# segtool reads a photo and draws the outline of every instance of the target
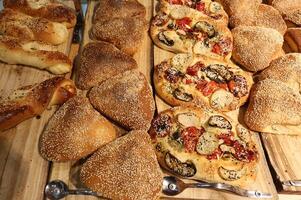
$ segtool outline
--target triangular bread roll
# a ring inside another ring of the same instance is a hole
[[[158,164],[155,153],[151,144],[151,141],[147,133],[143,131],[132,131],[126,135],[102,147],[95,153],[91,156],[83,166],[80,174],[81,180],[86,186],[94,191],[99,193],[105,197],[116,200],[139,200],[146,199],[148,200],[157,199],[161,190],[162,180],[162,173]]]
[[[113,120],[125,128],[131,130],[141,130],[139,129],[147,130],[150,126],[151,120],[152,120],[155,108],[154,101],[151,88],[143,74],[137,70],[130,70],[109,79],[100,84],[99,86],[92,88],[88,95],[90,101],[95,108],[103,114],[109,118]]]

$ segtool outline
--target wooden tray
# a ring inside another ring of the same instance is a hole
[[[34,200],[43,199],[43,191],[48,175],[48,162],[43,159],[39,154],[38,147],[38,139],[45,125],[50,117],[57,108],[54,106],[43,113],[40,118],[32,118],[21,123],[16,127],[0,133],[0,200]],[[40,70],[33,68],[14,65],[8,65],[0,62],[0,93],[5,93],[18,87],[37,83],[54,76],[46,71]],[[73,29],[69,29],[69,38],[65,43],[58,46],[58,50],[68,55],[69,55],[72,39]],[[71,7],[75,7],[72,0],[64,0],[63,3]],[[65,75],[70,77],[70,74]]]

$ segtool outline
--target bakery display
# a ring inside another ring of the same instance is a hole
[[[217,2],[216,2],[209,0],[196,1],[186,0],[160,0],[159,5],[160,3],[160,10],[166,14],[177,13],[179,12],[178,9],[183,9],[181,8],[185,7],[186,12],[194,13],[196,15],[202,18],[210,18],[218,23],[222,24],[226,26],[227,26],[228,22],[228,16],[221,5]]]
[[[76,23],[76,17],[75,12],[74,10],[55,0],[3,0],[3,4],[4,8],[10,8],[17,11],[22,12],[26,14],[34,17],[38,17],[45,18],[51,21],[62,23],[68,28],[74,27]]]
[[[120,0],[116,1],[108,0],[101,0],[103,1],[99,1],[94,13],[94,19],[93,17],[94,22],[108,19],[119,18],[139,17],[142,19],[144,18],[146,14],[146,10],[144,6],[136,0]]]
[[[97,86],[104,81],[111,78],[116,75],[124,72],[138,67],[136,61],[130,56],[117,49],[115,46],[109,43],[100,41],[96,42],[89,43],[84,47],[81,53],[78,67],[76,75],[76,85],[81,89],[89,89],[92,87]]]
[[[0,60],[6,63],[11,64],[18,64],[31,66],[39,69],[43,69],[48,71],[54,74],[63,74],[71,71],[72,63],[70,59],[64,53],[57,51],[51,46],[44,43],[39,42],[35,41],[25,40],[8,36],[0,35]]]
[[[259,157],[253,137],[249,130],[239,124],[232,122],[229,118],[222,114],[211,110],[207,108],[189,107],[174,107],[174,108],[166,110],[158,114],[154,119],[149,133],[152,139],[160,165],[164,168],[182,177],[209,181],[214,182],[225,182],[234,185],[243,186],[255,180],[256,176],[256,167]]]
[[[41,155],[46,159],[50,161],[62,162],[74,160],[78,160],[92,153],[102,146],[112,141],[116,138],[116,133],[114,127],[92,107],[88,99],[84,97],[77,96],[70,99],[59,108],[50,119],[43,132],[40,138],[39,147]]]
[[[226,26],[218,24],[214,20],[205,18],[200,18],[191,12],[186,12],[185,9],[187,7],[182,6],[175,13],[171,13],[168,15],[162,12],[158,13],[152,20],[150,30],[150,34],[152,38],[154,43],[158,46],[164,49],[175,53],[186,52],[197,54],[220,59],[228,59],[231,57],[232,45],[232,36],[230,30]]]
[[[270,4],[278,10],[279,10],[285,20],[290,22],[298,26],[300,26],[301,24],[301,0],[272,0]]]
[[[132,55],[137,51],[143,39],[145,32],[147,29],[147,24],[145,20],[138,17],[134,17],[130,18],[116,18],[99,21],[94,24],[91,30],[90,35],[91,39],[98,40],[108,42],[113,44],[119,49],[127,54]]]
[[[246,69],[250,71],[255,72],[260,71],[268,67],[271,61],[282,55],[283,36],[279,32],[274,29],[255,26],[240,26],[232,29],[233,39],[233,60],[244,67]]]
[[[125,72],[117,75],[103,82],[98,86],[91,89],[88,96],[94,108],[110,119],[116,122],[123,127],[129,130],[148,130],[155,111],[155,106],[151,88],[145,77],[142,73],[137,70],[129,70]]]
[[[46,19],[37,17],[32,17],[23,13],[15,11],[11,9],[7,8],[0,12],[0,34],[14,37],[18,38],[22,38],[26,40],[37,40],[56,45],[60,44],[66,41],[69,33],[67,28],[62,24],[50,21]]]
[[[250,96],[250,101],[246,112],[244,118],[246,125],[252,130],[258,131],[266,133],[283,134],[296,135],[301,134],[301,97],[299,91],[294,89],[290,87],[285,83],[279,80],[273,79],[264,79],[253,86]]]
[[[284,49],[286,53],[297,52],[301,53],[301,28],[288,28],[288,29],[284,36],[284,44],[283,49]]]
[[[81,180],[86,186],[94,191],[99,193],[108,198],[118,200],[133,200],[144,199],[153,200],[158,199],[161,190],[162,178],[162,173],[157,162],[156,156],[149,137],[145,131],[131,131],[130,133],[102,147],[89,158],[84,164],[81,170],[80,175]]]
[[[173,57],[159,64],[154,69],[154,83],[156,90],[160,97],[164,99],[168,103],[173,106],[186,105],[209,106],[215,110],[226,111],[235,110],[246,102],[251,87],[253,82],[251,74],[244,71],[234,64],[229,62],[227,63],[221,60],[216,60],[202,56],[197,56],[190,54],[178,54]]]
[[[25,86],[13,91],[9,94],[2,97],[0,101],[0,131],[6,130],[15,126],[21,122],[38,115],[42,114],[45,109],[53,105],[58,105],[62,104],[70,98],[76,94],[76,89],[73,81],[62,77],[53,77],[55,78],[48,79],[38,84]]]

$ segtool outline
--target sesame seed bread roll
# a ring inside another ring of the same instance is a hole
[[[53,105],[61,105],[70,98],[76,95],[76,89],[74,84],[72,80],[61,77],[54,77],[37,84],[25,86],[13,91],[13,92],[0,98],[0,131],[6,130],[15,126],[25,120],[41,114],[45,111],[44,110]]]
[[[81,89],[90,89],[91,87],[99,85],[102,82],[118,74],[126,71],[132,69],[137,68],[137,64],[134,58],[124,53],[111,44],[106,42],[98,41],[100,42],[95,42],[87,44],[84,48],[81,54],[78,69],[76,75],[76,85]]]
[[[297,91],[301,90],[300,86],[301,84],[301,54],[299,53],[290,53],[276,59],[272,61],[268,68],[267,68],[258,75],[257,79],[260,81],[260,80],[269,79],[273,79],[278,80],[284,83],[289,87]]]
[[[301,134],[301,96],[299,92],[289,87],[281,81],[272,79],[266,79],[255,84],[251,91],[249,106],[248,107],[244,117],[244,120],[247,126],[252,130],[260,132],[279,134],[283,134],[296,135]]]
[[[37,17],[32,17],[23,13],[15,11],[8,8],[3,10],[0,14],[0,34],[4,34],[9,36],[31,40],[43,41],[44,42],[56,45],[60,44],[66,41],[68,36],[68,31],[65,25],[60,23],[52,22],[46,19]]]
[[[241,65],[248,70],[255,72],[260,71],[268,67],[271,61],[279,57],[283,54],[282,50],[283,40],[283,36],[279,32],[274,29],[270,28],[259,27],[253,26],[240,26],[232,29],[233,39],[233,58],[237,63]]]
[[[76,17],[75,12],[74,10],[55,0],[4,0],[3,3],[4,8],[10,8],[17,11],[21,12],[34,17],[38,17],[45,18],[51,21],[61,23],[65,25],[68,28],[74,27],[76,23]]]
[[[116,138],[116,134],[115,130],[109,121],[108,121],[96,111],[93,108],[86,97],[77,96],[67,101],[63,106],[62,105],[49,121],[45,129],[40,138],[39,147],[41,155],[47,160],[52,161],[61,162],[75,160],[82,158],[92,153],[105,144],[110,142]]]
[[[248,10],[255,10],[262,2],[262,0],[225,0],[217,0],[217,2],[218,2],[222,5],[224,9],[230,17],[235,14],[244,12],[248,12]]]
[[[284,19],[295,24],[296,25],[300,26],[301,24],[301,0],[273,0],[271,4],[273,7],[280,11]]]
[[[113,77],[105,81],[98,86],[91,89],[88,95],[89,99],[93,106],[95,108],[104,115],[109,118],[116,122],[123,127],[129,130],[148,130],[155,111],[155,105],[154,100],[152,95],[152,91],[151,87],[142,73],[137,70],[128,70],[128,71]]]
[[[288,29],[284,36],[284,47],[283,47],[286,53],[297,52],[301,53],[301,28],[288,28]]]
[[[102,147],[96,152],[84,163],[80,173],[81,181],[90,189],[101,194],[105,197],[116,200],[151,200],[158,199],[161,189],[163,176],[160,168],[148,134],[144,131],[131,131],[130,133]]]
[[[31,66],[37,68],[46,70],[54,74],[63,74],[71,71],[72,63],[70,59],[64,53],[57,51],[51,45],[47,45],[43,43],[35,41],[29,41],[18,38],[15,38],[7,36],[0,35],[0,60],[6,63],[11,64],[17,64]]]

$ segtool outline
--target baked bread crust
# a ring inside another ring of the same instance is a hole
[[[261,27],[272,28],[278,31],[283,35],[284,35],[287,29],[287,28],[286,24],[281,15],[280,12],[271,6],[263,4],[259,4],[256,8],[251,9],[247,9],[242,12],[238,12],[233,14],[230,18],[230,26],[233,27],[237,27],[241,25],[248,26],[257,26]]]
[[[230,30],[226,26],[218,24],[214,20],[206,18],[201,18],[196,15],[188,7],[176,5],[178,6],[177,12],[167,15],[163,13],[158,13],[151,22],[150,33],[152,39],[155,44],[163,49],[176,53],[191,53],[208,56],[213,58],[229,60],[231,56],[233,39]]]
[[[19,38],[15,38],[7,36],[0,35],[0,60],[9,64],[19,64],[31,66],[37,68],[46,70],[55,74],[63,74],[71,71],[72,65],[71,60],[64,53],[56,51],[54,47],[50,45],[47,45],[43,43],[35,41],[29,41],[23,40]]]
[[[125,72],[117,75],[103,82],[98,86],[91,89],[88,95],[89,99],[93,106],[95,108],[104,115],[116,122],[125,128],[129,130],[148,130],[155,111],[155,106],[151,87],[142,73],[137,70],[129,70]]]
[[[84,163],[80,173],[81,181],[89,188],[101,194],[105,197],[118,200],[134,200],[143,199],[154,200],[158,198],[161,190],[163,176],[157,161],[155,153],[152,147],[150,138],[145,131],[131,131],[130,133],[102,147],[95,153]]]
[[[205,105],[220,111],[228,111],[235,110],[246,102],[253,82],[251,73],[244,71],[234,64],[230,62],[227,63],[223,61],[209,58],[202,56],[194,56],[191,54],[178,54],[170,59],[162,62],[154,67],[154,74],[153,78],[156,91],[160,97],[164,99],[167,103],[173,106],[186,105],[195,105],[200,106]]]
[[[271,4],[274,7],[278,10],[279,10],[285,20],[289,21],[299,26],[301,25],[301,0],[273,0]]]
[[[284,47],[283,47],[286,53],[298,52],[301,53],[301,28],[288,28],[288,29],[284,36]]]
[[[188,179],[205,180],[212,182],[223,182],[242,187],[253,182],[256,177],[256,167],[259,160],[259,156],[253,135],[245,128],[241,125],[233,122],[229,118],[222,114],[206,108],[194,107],[177,107],[163,111],[154,119],[149,133],[152,139],[160,165],[165,169]]]
[[[244,119],[247,126],[252,130],[258,131],[266,133],[283,134],[296,135],[301,134],[301,97],[298,91],[288,87],[288,85],[281,81],[273,79],[266,79],[261,81],[254,85],[251,91],[249,105],[245,114]]]
[[[11,8],[11,9],[19,11],[31,16],[45,18],[51,21],[57,22],[65,24],[68,28],[74,27],[76,23],[76,18],[75,11],[72,9],[54,0],[3,0],[3,4],[4,8]]]
[[[38,115],[42,114],[45,109],[53,105],[58,105],[62,104],[70,98],[76,94],[76,89],[73,81],[62,77],[56,77],[44,81],[38,84],[21,87],[5,97],[1,98],[0,109],[0,131],[6,130],[15,126],[21,122]]]
[[[116,18],[104,20],[95,23],[92,27],[90,34],[91,39],[105,41],[113,44],[119,49],[127,54],[132,55],[136,53],[139,47],[142,42],[147,28],[147,24],[146,20],[139,17],[132,17],[130,18]]]
[[[191,1],[185,1],[187,0],[181,1],[174,1],[174,3],[171,2],[173,1],[167,0],[160,0],[160,10],[166,14],[170,14],[175,8],[175,10],[179,8],[176,7],[183,6],[188,7],[190,11],[201,18],[207,18],[213,20],[217,23],[227,26],[228,24],[228,16],[224,9],[223,10],[223,6],[216,2],[212,2],[211,0],[202,0],[202,2],[198,3],[191,3]]]
[[[115,46],[109,43],[99,41],[101,42],[96,42],[90,43],[86,45],[81,53],[80,58],[78,69],[77,68],[76,85],[81,89],[89,89],[94,86],[98,85],[104,81],[116,75],[124,72],[131,69],[137,68],[137,64],[135,60],[130,56],[117,49]]]
[[[217,0],[223,7],[226,12],[230,17],[233,15],[240,13],[248,12],[250,10],[255,10],[262,2],[262,0],[251,0],[253,1],[247,0]]]
[[[259,27],[249,26],[240,26],[232,29],[233,39],[233,58],[236,62],[244,67],[248,70],[255,72],[260,71],[268,67],[271,61],[282,55],[283,36],[279,32],[274,29],[270,28]]]
[[[70,99],[61,106],[51,118],[45,128],[45,129],[40,137],[39,146],[40,153],[46,160],[58,162],[62,162],[80,159],[92,153],[102,146],[112,141],[116,138],[116,133],[114,128],[109,121],[108,121],[95,110],[94,110],[88,99],[89,98],[77,96]]]
[[[8,8],[5,9],[0,12],[0,33],[5,35],[28,40],[37,40],[56,45],[60,44],[66,41],[69,33],[66,27],[62,24],[50,21],[46,19],[37,17],[32,17],[28,15],[13,10]]]
[[[94,13],[93,20],[95,22],[97,22],[109,19],[115,18],[119,18],[138,17],[144,19],[146,14],[146,10],[145,7],[136,0],[101,0],[103,1],[99,1]]]

